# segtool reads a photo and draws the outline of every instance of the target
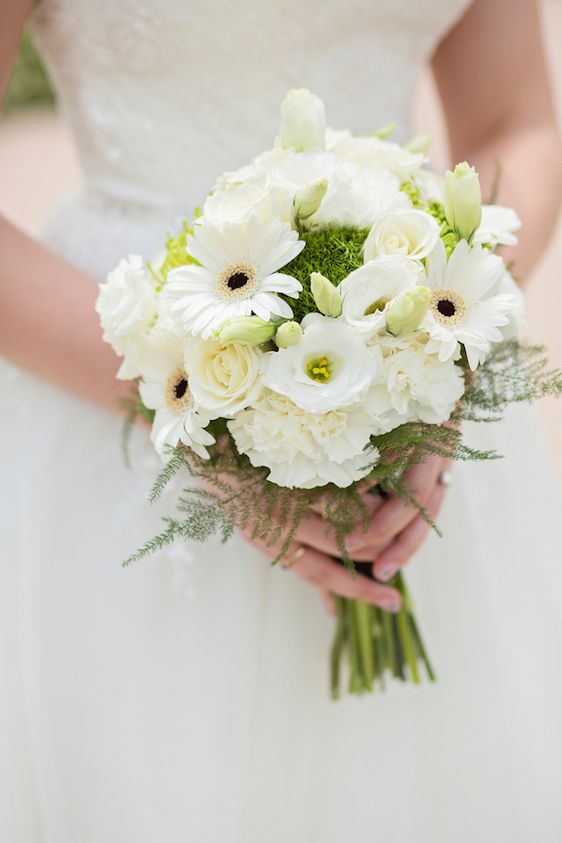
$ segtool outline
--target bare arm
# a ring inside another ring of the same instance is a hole
[[[562,151],[541,33],[538,0],[476,0],[458,25],[440,45],[433,59],[433,69],[445,111],[453,161],[467,160],[479,169],[485,198],[491,187],[497,161],[502,166],[498,203],[515,207],[523,222],[519,246],[505,258],[515,258],[517,277],[526,278],[542,254],[555,226],[562,190]]]
[[[98,287],[95,281],[4,220],[0,217],[0,355],[78,395],[112,410],[118,409],[118,399],[126,393],[128,387],[114,378],[119,362],[110,347],[103,342],[94,304]],[[25,22],[32,9],[33,3],[0,0],[0,97],[4,96],[8,83],[12,61],[16,53]]]

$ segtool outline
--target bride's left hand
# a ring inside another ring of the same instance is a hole
[[[358,529],[347,539],[347,546],[353,558],[364,558],[367,553],[371,553],[373,577],[386,583],[412,558],[424,542],[431,527],[417,509],[400,498],[391,496],[376,509],[367,530]],[[439,514],[447,489],[444,479],[450,471],[451,462],[438,456],[429,456],[426,461],[410,469],[403,477],[412,495],[424,509],[431,520],[435,520]]]

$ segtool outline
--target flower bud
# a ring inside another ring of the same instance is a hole
[[[242,316],[240,317],[234,317],[221,326],[217,333],[217,338],[219,342],[225,345],[236,343],[246,345],[257,346],[270,340],[275,336],[276,328],[273,323],[265,321],[255,316]]]
[[[326,126],[324,105],[321,99],[306,89],[294,89],[288,93],[281,106],[281,118],[280,141],[281,147],[285,149],[294,148],[296,152],[315,147],[325,149],[325,132]]]
[[[393,134],[397,127],[397,123],[393,121],[383,125],[371,132],[367,133],[367,136],[371,136],[379,138],[381,140],[385,140]]]
[[[292,321],[286,321],[278,327],[275,337],[275,343],[280,348],[286,348],[299,342],[303,335],[303,331],[299,323]]]
[[[469,241],[481,222],[481,192],[478,174],[466,161],[456,165],[454,172],[446,171],[444,187],[444,208],[446,219],[455,230],[460,238]]]
[[[319,208],[326,194],[328,187],[328,179],[321,178],[297,189],[294,198],[294,205],[296,216],[300,221],[304,221],[313,215]]]
[[[403,292],[390,302],[386,316],[386,323],[388,331],[396,336],[412,333],[419,328],[426,314],[430,298],[430,290],[423,286],[417,286]]]
[[[425,153],[429,149],[432,139],[430,134],[422,133],[413,137],[403,145],[405,149],[414,154]]]
[[[330,317],[338,317],[342,311],[342,299],[340,294],[336,287],[324,276],[320,273],[314,272],[311,275],[311,291],[318,310],[323,314]]]

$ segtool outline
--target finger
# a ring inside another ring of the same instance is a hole
[[[419,514],[394,540],[378,557],[373,566],[373,575],[379,580],[388,581],[408,562],[421,546],[425,540],[430,526]],[[435,519],[440,511],[446,492],[446,487],[439,483],[435,487],[426,508],[431,519]]]
[[[352,554],[364,545],[380,545],[396,536],[418,515],[416,508],[398,496],[394,495],[385,501],[375,514],[367,531],[362,533],[358,529],[348,538],[347,545]],[[431,455],[424,463],[415,466],[405,474],[404,479],[409,490],[415,499],[422,507],[426,507],[443,466],[443,460],[439,457]]]
[[[397,590],[391,587],[382,585],[365,576],[348,571],[340,564],[311,548],[305,547],[305,553],[292,565],[291,570],[304,580],[335,594],[375,605],[388,611],[395,612],[399,610],[401,602],[401,596]]]
[[[323,603],[326,612],[330,615],[334,615],[336,612],[336,606],[334,598],[332,594],[321,587],[319,590]]]
[[[341,557],[341,551],[335,539],[333,531],[329,525],[319,515],[311,514],[303,519],[295,533],[295,540],[314,548],[324,553],[337,558]],[[373,548],[365,546],[360,552],[353,552],[353,558],[357,561],[372,561],[373,557]]]

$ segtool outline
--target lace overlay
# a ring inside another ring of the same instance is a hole
[[[433,0],[419,4],[406,0],[314,0],[302,3],[285,0],[266,2],[215,0],[199,3],[177,0],[138,2],[130,0],[43,0],[34,16],[34,30],[50,68],[75,137],[86,180],[84,191],[47,224],[48,242],[88,270],[102,276],[119,255],[131,249],[158,249],[157,230],[200,203],[220,172],[240,166],[271,143],[279,122],[279,102],[290,87],[308,86],[323,97],[332,124],[362,132],[396,119],[401,137],[407,136],[411,93],[419,71],[440,37],[466,7],[466,0]],[[92,253],[90,236],[104,243]]]

